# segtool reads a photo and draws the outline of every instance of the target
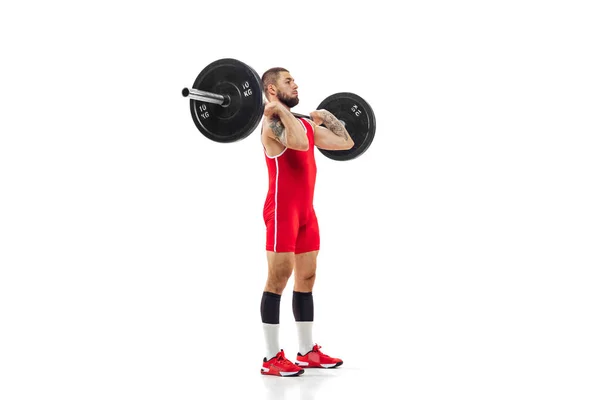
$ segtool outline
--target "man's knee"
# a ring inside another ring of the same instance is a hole
[[[310,284],[314,283],[316,276],[316,274],[314,270],[312,271],[302,272],[298,272],[295,276],[295,280],[299,282],[299,283]]]
[[[291,273],[286,270],[277,270],[272,274],[270,274],[269,281],[270,285],[274,288],[276,293],[280,293],[284,290],[291,275]]]
[[[273,259],[269,268],[268,280],[268,284],[271,288],[271,289],[277,293],[281,293],[284,289],[287,283],[293,272],[294,266],[294,262],[293,258],[283,257],[279,259]]]

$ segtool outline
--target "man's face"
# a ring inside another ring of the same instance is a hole
[[[285,104],[291,109],[299,103],[298,90],[298,85],[296,85],[294,80],[292,76],[287,72],[281,72],[278,78],[276,87],[277,93],[277,97],[281,102]]]

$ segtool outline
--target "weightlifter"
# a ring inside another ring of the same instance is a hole
[[[344,363],[341,359],[328,356],[321,351],[321,346],[313,341],[312,333],[314,314],[313,294],[320,243],[319,227],[313,204],[313,198],[317,171],[313,147],[329,150],[349,150],[355,144],[344,126],[333,114],[325,110],[317,110],[310,113],[311,119],[294,116],[290,110],[299,103],[298,86],[288,70],[277,67],[267,70],[262,77],[263,89],[267,102],[264,109],[261,136],[268,172],[269,184],[263,212],[266,229],[266,249],[268,272],[260,307],[266,351],[261,370],[262,375],[295,376],[302,374],[305,368],[336,368]],[[280,304],[282,294],[293,272],[294,282],[292,296],[292,310],[296,322],[299,347],[294,363],[289,360],[280,346],[279,339]]]

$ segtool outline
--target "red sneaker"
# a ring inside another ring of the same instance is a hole
[[[335,368],[343,364],[343,361],[340,359],[331,357],[325,354],[320,351],[321,346],[315,344],[312,350],[305,354],[306,355],[297,354],[297,358],[295,364],[301,367],[306,368]]]
[[[296,365],[286,358],[283,349],[274,356],[274,357],[269,360],[266,359],[266,356],[263,360],[263,365],[261,370],[261,374],[266,375],[273,375],[287,377],[292,376],[296,376],[300,375],[304,372],[303,368]]]

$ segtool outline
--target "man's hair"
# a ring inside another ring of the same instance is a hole
[[[268,94],[267,89],[269,84],[275,84],[279,75],[280,72],[290,72],[286,69],[281,67],[273,67],[266,71],[262,76],[263,90],[264,94],[267,98],[268,100]]]

